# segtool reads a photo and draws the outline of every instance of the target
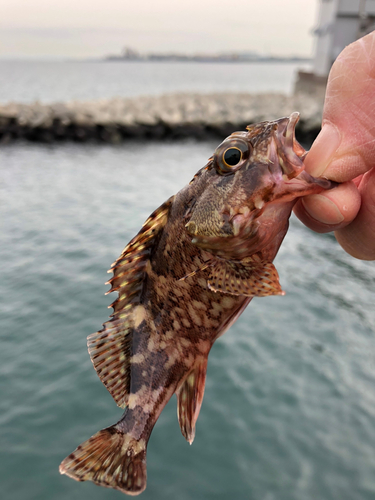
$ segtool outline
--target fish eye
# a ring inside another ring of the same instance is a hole
[[[234,138],[225,141],[218,147],[213,157],[215,166],[218,174],[221,175],[229,175],[233,173],[249,158],[251,146],[247,141],[242,140],[242,138]]]
[[[230,168],[236,166],[241,161],[242,157],[242,151],[236,147],[232,147],[225,150],[222,157],[223,161],[223,162],[226,166]]]

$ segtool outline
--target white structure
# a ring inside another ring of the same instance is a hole
[[[313,75],[320,77],[327,77],[330,69],[334,61],[338,55],[346,46],[362,36],[370,32],[375,29],[375,0],[320,0],[320,8],[319,13],[318,26],[314,32],[317,37],[316,47],[313,65]]]

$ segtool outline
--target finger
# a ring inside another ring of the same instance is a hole
[[[295,206],[294,211],[298,218],[308,227],[316,232],[323,233],[332,231],[343,228],[351,222],[356,216],[360,208],[361,198],[358,190],[353,182],[346,182],[331,190],[315,195],[306,196],[299,200]]]
[[[359,176],[353,179],[353,181],[357,188],[358,187],[359,187],[361,180],[362,182],[363,175],[359,175]]]
[[[335,232],[335,236],[343,248],[351,255],[359,259],[366,260],[375,260],[375,170],[373,170],[364,175],[359,187],[359,191],[362,198],[362,204],[357,216],[352,223],[341,229]]]
[[[374,99],[375,89],[375,31],[365,37],[348,46],[339,56],[332,67],[328,81],[324,109],[322,129],[305,160],[306,170],[314,176],[322,176],[338,182],[344,182],[352,179],[374,167],[375,147],[375,103]]]

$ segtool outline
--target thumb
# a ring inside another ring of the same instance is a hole
[[[348,181],[366,172],[374,166],[373,160],[375,153],[375,63],[375,31],[345,48],[333,65],[329,76],[324,107],[322,130],[306,158],[306,169],[314,176],[323,176],[338,182]]]

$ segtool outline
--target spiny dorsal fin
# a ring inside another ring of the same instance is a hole
[[[256,296],[261,297],[273,295],[284,295],[279,282],[279,277],[275,266],[269,262],[258,262],[248,259],[239,262],[231,261],[218,260],[212,265],[208,283],[208,287],[215,292],[219,292],[252,297]]]
[[[191,370],[177,392],[177,411],[180,428],[183,435],[190,444],[193,442],[195,434],[195,426],[200,410],[203,398],[205,386],[207,363],[207,358],[196,365],[193,370]]]
[[[90,356],[99,377],[119,406],[123,408],[126,406],[130,383],[130,358],[129,351],[135,327],[133,317],[140,302],[146,266],[152,252],[157,236],[165,226],[174,197],[172,197],[153,212],[143,225],[140,231],[125,248],[121,255],[112,266],[114,275],[108,282],[113,286],[109,292],[118,291],[119,295],[110,307],[114,309],[111,320],[105,323],[100,331],[88,336],[87,343]]]

